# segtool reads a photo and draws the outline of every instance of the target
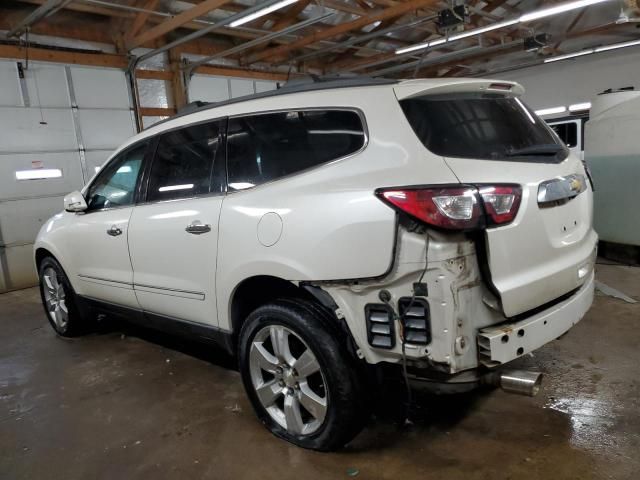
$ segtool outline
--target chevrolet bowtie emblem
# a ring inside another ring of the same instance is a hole
[[[571,179],[570,186],[571,190],[576,192],[580,192],[582,189],[582,181],[578,178],[573,178]]]

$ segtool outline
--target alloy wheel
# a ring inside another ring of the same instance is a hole
[[[59,281],[57,272],[53,268],[49,267],[43,271],[43,289],[46,309],[52,321],[58,330],[64,330],[68,322],[68,309],[66,303],[66,295],[62,283]]]
[[[259,401],[273,420],[291,434],[302,435],[312,434],[322,426],[328,409],[328,393],[324,374],[315,355],[302,339],[290,329],[281,325],[270,325],[259,330],[251,342],[249,364],[252,383]]]

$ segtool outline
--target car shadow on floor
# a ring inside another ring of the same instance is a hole
[[[428,429],[437,432],[449,431],[462,421],[486,398],[490,388],[484,387],[470,392],[458,394],[435,395],[422,390],[412,389],[410,401],[408,395],[406,385],[401,375],[388,373],[379,377],[369,386],[367,403],[372,407],[371,416],[365,433],[359,436],[346,450],[351,452],[383,449],[398,442],[401,437],[411,431]],[[110,318],[100,322],[96,331],[96,335],[119,333],[145,341],[186,355],[228,370],[238,371],[237,360],[222,349],[213,345],[199,342],[147,328],[120,319]]]

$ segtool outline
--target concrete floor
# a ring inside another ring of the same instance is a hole
[[[410,423],[397,422],[387,409],[349,446],[339,453],[324,454],[298,449],[270,435],[256,420],[229,360],[210,350],[128,327],[73,340],[57,338],[47,324],[35,289],[0,295],[0,323],[3,332],[0,347],[0,479],[110,479],[114,478],[247,479],[331,478],[448,479],[548,479],[636,478],[640,469],[640,382],[637,375],[640,362],[640,305],[599,295],[587,317],[564,337],[520,361],[522,366],[540,369],[548,374],[543,392],[534,399],[509,395],[497,390],[444,398],[419,397]],[[640,300],[640,269],[615,266],[598,266],[598,279]]]

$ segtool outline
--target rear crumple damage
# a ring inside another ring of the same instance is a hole
[[[463,234],[447,234],[431,231],[412,232],[401,225],[398,232],[398,239],[393,268],[384,278],[366,281],[322,283],[322,288],[336,301],[338,317],[344,318],[359,349],[359,353],[369,363],[389,362],[396,363],[402,359],[402,337],[406,338],[405,350],[407,358],[414,367],[431,369],[446,373],[453,373],[478,366],[476,332],[480,328],[504,321],[504,315],[487,305],[497,305],[498,301],[484,285],[478,265],[474,240]],[[375,341],[371,329],[382,324],[366,317],[371,310],[379,316],[389,311],[392,338],[391,342]],[[412,306],[416,315],[406,315],[404,326],[399,318],[413,296],[414,288],[418,293]],[[427,330],[422,330],[420,321],[426,312]]]
[[[405,354],[409,366],[417,371],[452,374],[480,367],[495,367],[515,359],[540,347],[564,333],[581,319],[593,300],[593,272],[579,289],[538,308],[515,317],[505,315],[500,298],[492,289],[482,265],[484,243],[477,237],[483,233],[445,233],[421,227],[408,227],[401,223],[398,232],[397,246],[392,269],[384,278],[355,281],[316,282],[336,302],[336,315],[345,321],[357,346],[359,356],[372,364],[383,362],[398,363],[402,360],[402,342],[405,338]],[[411,298],[415,299],[413,314],[401,317]],[[426,319],[426,329],[421,327]]]

